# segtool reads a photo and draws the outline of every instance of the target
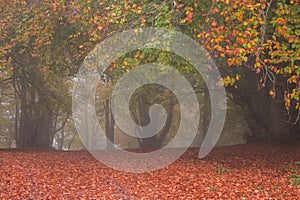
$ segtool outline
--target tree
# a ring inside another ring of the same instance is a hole
[[[18,147],[23,147],[48,148],[52,146],[53,138],[56,130],[55,123],[55,119],[63,112],[70,112],[70,93],[68,88],[69,84],[68,80],[70,76],[74,75],[86,55],[96,42],[101,40],[124,24],[126,17],[123,18],[122,12],[115,12],[122,7],[111,5],[109,1],[105,2],[95,1],[80,2],[66,1],[26,1],[20,0],[16,1],[6,0],[1,2],[1,36],[0,40],[1,48],[1,83],[11,83],[14,87],[16,95],[16,107],[19,111],[16,117],[18,122],[15,127],[16,133],[16,142]],[[117,10],[112,10],[108,5],[109,5]]]
[[[43,23],[48,23],[41,13],[42,9],[36,2],[29,6],[25,1],[3,1],[1,4],[1,18],[4,24],[2,28],[4,34],[1,38],[2,53],[1,55],[2,61],[1,70],[5,72],[1,83],[10,83],[14,87],[16,99],[15,100],[17,110],[16,115],[17,122],[15,125],[15,136],[17,147],[26,148],[30,147],[39,148],[51,148],[56,127],[54,122],[60,109],[56,105],[62,105],[66,102],[63,95],[67,90],[65,82],[61,81],[61,77],[55,74],[55,69],[50,70],[50,66],[55,64],[54,62],[48,63],[50,57],[41,57],[40,54],[46,53],[51,45],[47,46],[55,25],[49,23],[45,27]],[[45,47],[44,51],[41,50]]]
[[[221,82],[226,86],[230,85],[237,88],[230,90],[234,95],[237,102],[243,105],[250,125],[256,138],[263,140],[281,141],[288,138],[294,134],[299,124],[299,118],[300,112],[299,108],[300,74],[300,53],[299,37],[300,31],[298,24],[300,15],[298,1],[268,1],[264,0],[258,1],[220,1],[212,1],[212,7],[205,17],[207,26],[203,27],[204,31],[198,35],[203,41],[205,46],[218,61],[219,66],[223,68],[224,76]],[[286,113],[287,117],[282,118],[283,113]],[[238,82],[240,79],[245,79]]]
[[[223,76],[219,83],[227,86],[233,86],[227,90],[232,93],[236,102],[242,104],[253,131],[260,140],[264,138],[271,139],[275,135],[279,140],[295,131],[299,125],[300,108],[299,103],[299,76],[300,72],[299,63],[299,0],[290,1],[280,0],[275,2],[271,0],[214,0],[205,2],[181,0],[170,2],[161,0],[140,2],[136,1],[75,1],[53,0],[46,1],[2,0],[0,4],[0,35],[0,84],[12,84],[15,92],[15,104],[16,114],[15,133],[17,147],[29,147],[48,148],[52,146],[54,136],[57,129],[62,130],[55,121],[61,116],[69,115],[71,109],[70,94],[71,77],[74,76],[83,60],[96,44],[115,33],[134,28],[150,26],[178,30],[195,39],[207,49],[216,62]],[[108,74],[113,85],[121,76],[132,68],[143,63],[152,62],[158,62],[175,66],[178,71],[186,76],[196,86],[202,87],[204,84],[190,64],[168,52],[152,49],[148,49],[144,51],[136,51],[118,59],[110,65]],[[113,141],[114,122],[110,110],[109,102],[105,102],[106,120],[106,132]],[[293,126],[282,120],[282,113],[287,113],[288,120]],[[135,119],[142,121],[142,112]],[[140,105],[136,110],[141,112]],[[139,102],[138,97],[135,103]]]
[[[151,16],[140,19],[141,26],[154,26],[177,29],[193,38],[205,47],[218,66],[223,76],[219,83],[228,86],[227,91],[233,95],[235,102],[242,105],[255,139],[263,141],[272,141],[281,142],[285,140],[293,141],[293,137],[300,137],[297,133],[299,126],[300,109],[299,102],[300,80],[300,60],[299,21],[300,17],[299,8],[299,1],[272,1],[262,0],[258,1],[252,0],[239,1],[233,0],[215,0],[203,2],[193,1],[186,1],[182,0],[173,5],[164,2],[158,6],[162,11],[154,20]],[[142,54],[144,60],[161,61],[168,64],[174,57],[170,58],[166,52],[159,52],[160,56],[156,56],[155,51],[151,51],[152,59],[148,59]],[[194,73],[190,66],[181,61],[177,70],[190,75]],[[127,59],[125,63],[141,63],[136,61],[131,61]],[[123,62],[122,69],[127,68]],[[159,16],[163,19],[158,20]]]

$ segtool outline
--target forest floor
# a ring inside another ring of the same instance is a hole
[[[0,199],[294,199],[300,199],[300,145],[295,146],[277,145],[249,144],[251,145],[240,145],[229,147],[216,147],[204,160],[197,157],[199,149],[194,148],[190,149],[178,160],[166,168],[149,173],[135,174],[118,171],[108,167],[98,161],[86,151],[63,152],[59,151],[34,151],[0,150]]]

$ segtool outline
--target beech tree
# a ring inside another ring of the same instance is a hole
[[[117,31],[121,31],[127,28],[136,21],[136,15],[141,13],[142,7],[135,4],[130,5],[125,1],[117,2],[113,4],[109,1],[45,1],[5,0],[0,3],[1,19],[1,35],[0,39],[1,49],[1,83],[9,83],[13,85],[16,95],[16,115],[17,121],[15,129],[15,136],[17,147],[28,148],[26,147],[48,148],[52,146],[54,134],[61,128],[55,126],[55,119],[65,113],[70,112],[70,93],[69,91],[70,79],[77,71],[84,58],[96,44]]]
[[[300,107],[299,102],[300,51],[299,28],[300,12],[298,0],[281,0],[275,1],[269,0],[214,0],[210,1],[186,0],[165,1],[161,0],[153,1],[83,1],[48,0],[44,1],[24,0],[2,0],[0,4],[0,84],[12,84],[16,95],[15,103],[16,110],[15,139],[18,147],[31,147],[48,148],[52,146],[55,132],[62,129],[55,122],[57,118],[66,118],[70,112],[70,91],[71,79],[76,73],[84,59],[97,43],[116,33],[133,28],[144,27],[159,27],[181,31],[196,40],[205,47],[217,64],[223,76],[219,83],[228,86],[228,92],[232,93],[235,101],[244,107],[246,116],[256,137],[261,140],[281,139],[294,133],[299,126]],[[181,73],[188,77],[193,84],[199,86],[204,84],[190,64],[167,52],[152,49],[145,51],[136,51],[125,57],[121,57],[111,64],[108,70],[111,82],[115,83],[119,77],[137,65],[148,62],[159,62],[172,65]],[[114,127],[114,121],[110,116],[107,123]],[[106,101],[106,112],[109,117],[109,105]]]
[[[203,15],[206,24],[203,29],[197,36],[215,59],[223,72],[224,76],[221,81],[226,86],[234,86],[229,90],[235,96],[235,101],[242,105],[251,128],[256,138],[267,141],[271,140],[281,142],[294,136],[298,137],[300,109],[299,104],[300,80],[300,42],[299,38],[300,32],[299,19],[300,21],[299,1],[288,1],[284,0],[274,1],[270,0],[250,1],[221,0],[212,2],[210,11]]]

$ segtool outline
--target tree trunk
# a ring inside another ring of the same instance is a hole
[[[21,110],[16,109],[16,119],[19,112],[19,123],[16,122],[16,144],[17,148],[51,148],[52,146],[54,129],[53,124],[53,112],[48,108],[46,99],[45,95],[39,93],[34,86],[28,83],[28,78],[23,68],[23,73],[22,73],[15,89],[17,89],[16,94],[18,94],[19,100],[19,109]]]
[[[104,104],[105,114],[105,133],[107,138],[113,143],[114,143],[114,129],[115,121],[112,112],[111,105],[111,101],[108,99],[106,99]],[[111,148],[112,147],[108,145],[107,148]]]
[[[71,147],[77,133],[76,131],[75,131],[68,145],[68,151],[71,150]]]
[[[51,139],[53,134],[53,113],[48,109],[44,103],[40,102],[36,104],[34,103],[29,103],[26,98],[21,98],[21,111],[20,118],[19,127],[16,143],[18,148],[51,148],[53,140]]]
[[[140,145],[140,148],[148,149],[152,149],[161,148],[166,137],[171,127],[171,124],[173,116],[173,111],[175,104],[172,100],[170,100],[165,108],[167,111],[167,118],[165,124],[160,132],[153,136],[148,138],[141,138],[138,140]],[[144,126],[150,122],[150,118],[148,113],[150,105],[149,102],[147,102],[145,97],[148,95],[143,94],[145,95],[140,95],[138,101],[138,110],[137,108],[138,116],[137,114],[139,124],[140,126]],[[135,130],[138,131],[137,135],[143,135],[139,132],[142,131],[138,129],[139,130]]]
[[[61,132],[61,136],[59,137],[58,138],[58,142],[57,140],[58,144],[58,148],[59,150],[63,150],[63,148],[65,140],[65,132],[63,127],[60,132]]]
[[[284,81],[277,79],[276,82],[276,98],[273,100],[268,93],[272,85],[268,82],[265,87],[261,88],[257,84],[259,81],[257,75],[246,68],[242,68],[240,72],[244,78],[239,81],[238,89],[234,89],[231,91],[234,97],[233,100],[243,108],[245,114],[245,118],[248,123],[252,133],[252,136],[248,138],[248,142],[254,142],[279,143],[288,142],[289,139],[290,141],[291,131],[293,128],[292,124],[287,123],[286,112],[283,101]]]
[[[210,121],[211,116],[210,103],[210,99],[209,92],[207,88],[206,87],[203,95],[203,99],[204,103],[203,106],[203,110],[201,114],[202,126],[201,126],[203,134],[201,140],[202,141],[203,141],[205,136],[207,132]]]
[[[170,109],[167,114],[167,117],[166,122],[164,126],[160,132],[158,134],[148,138],[143,138],[139,140],[140,146],[142,148],[148,149],[152,149],[161,148],[166,137],[169,132],[170,129],[173,116],[173,109]]]

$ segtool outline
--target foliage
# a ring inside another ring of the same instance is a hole
[[[241,78],[248,79],[244,75],[236,72],[236,67],[248,68],[259,75],[258,90],[265,87],[269,92],[270,97],[274,99],[277,96],[279,100],[283,99],[288,114],[294,113],[296,124],[300,114],[299,98],[300,84],[299,80],[300,74],[300,44],[299,35],[300,31],[299,22],[300,16],[299,1],[288,1],[246,0],[242,1],[232,0],[215,0],[202,2],[182,0],[173,5],[163,2],[158,6],[154,4],[157,10],[143,11],[139,27],[150,26],[179,30],[193,38],[205,47],[216,62],[223,76],[219,82],[224,85],[238,87],[238,82]],[[138,65],[144,62],[160,62],[174,66],[178,66],[177,69],[180,73],[187,74],[191,74],[195,73],[190,64],[178,60],[175,56],[165,52],[154,50],[132,52],[129,58],[127,54],[126,59],[120,58],[114,66],[114,70],[123,70],[124,73],[128,72],[130,68]],[[159,16],[152,16],[153,11],[155,13],[159,12]],[[146,2],[142,8],[146,8],[148,4]],[[150,53],[150,58],[143,52]],[[282,89],[285,93],[281,93],[278,88]]]
[[[124,0],[120,1],[96,0],[79,1],[51,0],[42,1],[28,0],[1,0],[0,5],[0,83],[6,83],[21,82],[29,88],[32,96],[36,93],[46,101],[47,107],[56,113],[64,114],[71,111],[70,93],[71,79],[76,73],[80,65],[84,59],[97,43],[116,33],[133,28],[146,27],[158,27],[180,31],[196,40],[205,47],[216,62],[223,76],[220,80],[220,84],[237,87],[240,79],[250,79],[236,71],[236,68],[248,68],[259,75],[258,90],[266,87],[271,98],[278,97],[279,101],[282,99],[288,113],[296,115],[295,124],[300,116],[300,107],[299,103],[300,85],[299,79],[300,73],[300,17],[299,0],[288,1],[284,0],[273,1],[269,0],[213,0],[209,1],[187,0],[165,1],[161,0],[151,1]],[[135,50],[115,60],[105,73],[109,74],[114,82],[125,73],[136,66],[145,63],[154,62],[173,66],[181,73],[185,75],[194,86],[203,86],[203,81],[190,64],[178,56],[168,52],[155,49]],[[278,88],[284,89],[283,94],[279,93]]]
[[[300,16],[299,5],[299,1],[287,1],[283,0],[275,1],[268,1],[266,0],[254,1],[218,0],[213,2],[210,11],[203,15],[206,17],[204,31],[199,33],[198,37],[202,39],[205,46],[215,58],[221,60],[228,66],[237,67],[242,66],[247,67],[260,75],[260,79],[258,89],[260,89],[267,86],[267,81],[271,81],[271,85],[269,93],[273,99],[276,95],[276,86],[284,87],[284,97],[278,98],[284,98],[285,106],[288,111],[291,109],[298,111],[299,117],[300,67],[300,42],[299,38],[300,30],[299,22]],[[222,82],[225,86],[230,85],[235,85],[237,81],[241,78],[241,74],[235,74],[229,73],[223,77]]]

